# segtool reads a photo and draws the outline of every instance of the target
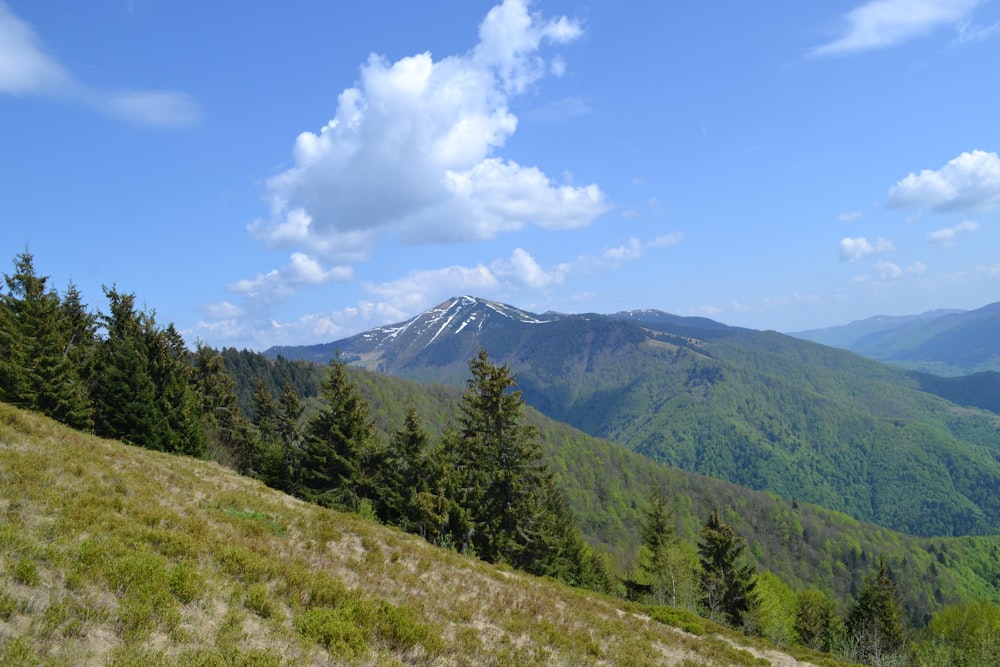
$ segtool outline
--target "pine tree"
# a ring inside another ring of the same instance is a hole
[[[446,434],[442,443],[444,458],[443,478],[447,496],[455,501],[450,511],[450,531],[457,547],[471,550],[488,562],[504,562],[530,572],[570,579],[579,577],[584,551],[575,525],[563,498],[542,458],[537,429],[524,422],[521,394],[507,365],[495,366],[484,349],[469,362],[470,376],[462,400],[458,429]]]
[[[90,402],[82,377],[82,362],[86,356],[74,353],[74,325],[84,329],[81,335],[87,335],[87,315],[79,302],[79,295],[71,285],[70,300],[64,306],[55,290],[47,288],[48,278],[37,275],[32,255],[26,250],[15,258],[15,274],[4,276],[8,294],[0,296],[0,339],[5,353],[0,358],[0,398],[47,415],[77,428],[89,428],[91,424]],[[67,318],[68,313],[81,320],[75,323]],[[92,326],[91,341],[79,341],[88,346],[92,340]]]
[[[639,551],[638,568],[642,578],[640,584],[647,587],[655,603],[687,608],[694,608],[697,596],[697,559],[691,546],[685,543],[677,536],[673,511],[668,506],[666,495],[662,489],[656,487],[651,496],[650,503],[641,532],[642,543]]]
[[[194,383],[200,403],[200,411],[203,431],[215,458],[232,465],[240,474],[258,476],[262,463],[262,448],[260,434],[240,411],[236,391],[236,383],[224,367],[220,353],[198,343],[194,359]]]
[[[456,501],[466,518],[455,536],[458,544],[465,549],[471,549],[486,561],[517,564],[529,533],[527,528],[537,514],[532,491],[539,487],[545,473],[535,429],[523,422],[521,391],[511,391],[515,383],[508,367],[491,364],[487,351],[482,350],[469,362],[470,376],[462,400],[458,431],[446,439],[446,454],[457,478]]]
[[[299,419],[303,410],[301,403],[293,388],[288,383],[284,387],[277,403],[263,381],[258,381],[253,395],[251,407],[254,422],[260,434],[262,450],[262,467],[261,476],[265,483],[272,487],[294,495],[300,494],[298,486],[301,463],[301,435],[299,427]]]
[[[205,443],[199,419],[197,398],[191,386],[193,373],[182,338],[171,324],[165,331],[157,328],[154,314],[136,311],[134,294],[122,294],[113,287],[104,289],[109,302],[110,312],[99,317],[107,334],[95,349],[90,377],[90,391],[94,406],[94,427],[97,434],[154,449],[197,456],[204,455]]]
[[[407,408],[407,412],[403,428],[393,432],[390,438],[392,480],[386,480],[388,486],[395,486],[392,511],[395,516],[388,520],[411,532],[421,532],[422,507],[417,499],[422,494],[429,493],[435,486],[435,480],[430,477],[431,469],[426,458],[429,440],[429,436],[422,426],[415,406],[411,404]]]
[[[796,604],[796,614],[794,624],[794,630],[799,643],[811,649],[828,652],[832,650],[835,637],[837,633],[837,623],[843,630],[843,620],[836,615],[835,604],[826,594],[814,587],[797,593]]]
[[[368,497],[368,481],[364,473],[366,459],[377,438],[373,421],[367,404],[348,375],[345,363],[338,357],[331,360],[327,377],[321,388],[322,408],[307,424],[302,454],[302,492],[305,497],[326,506],[355,510],[361,508],[361,500]]]
[[[702,530],[698,547],[701,570],[702,605],[712,620],[723,620],[733,627],[741,628],[745,614],[755,605],[755,579],[753,566],[739,564],[745,547],[744,541],[738,537],[730,526],[722,521],[717,511],[713,511]]]
[[[902,623],[902,614],[897,594],[895,583],[890,576],[884,559],[877,559],[878,573],[867,576],[855,604],[852,608],[847,620],[847,630],[851,648],[851,658],[861,660],[869,664],[881,664],[884,659],[900,652],[904,644],[904,633]]]

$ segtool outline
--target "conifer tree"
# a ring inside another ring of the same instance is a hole
[[[399,525],[410,532],[421,532],[422,514],[418,500],[419,494],[428,494],[435,485],[435,481],[431,476],[431,469],[426,458],[429,440],[429,436],[423,428],[415,406],[411,404],[407,408],[407,412],[403,428],[393,432],[390,438],[390,459],[387,471],[393,478],[384,481],[384,486],[393,486],[393,497],[388,501],[394,504],[391,510],[393,516],[387,520]]]
[[[278,402],[275,401],[263,381],[258,381],[253,395],[251,408],[254,422],[261,436],[262,448],[262,479],[270,486],[294,495],[299,493],[298,485],[300,468],[301,436],[298,422],[303,409],[300,401],[291,385],[285,384]]]
[[[815,588],[811,588],[798,593],[796,599],[796,614],[794,624],[794,631],[799,643],[811,649],[828,652],[832,650],[834,642],[838,629],[843,630],[843,620],[836,615],[835,603],[823,592]]]
[[[902,624],[902,613],[897,595],[896,585],[890,576],[885,560],[880,557],[877,561],[878,573],[867,576],[855,604],[852,608],[847,620],[847,627],[851,658],[861,660],[869,664],[881,664],[887,657],[900,653],[904,644],[904,632]]]
[[[260,434],[240,411],[236,391],[236,383],[224,367],[220,354],[210,348],[199,343],[196,348],[194,363],[194,382],[199,400],[202,426],[210,448],[214,451],[215,458],[231,464],[241,474],[257,476],[260,471],[262,460]]]
[[[517,564],[529,533],[527,528],[537,514],[532,491],[538,488],[545,473],[534,427],[523,423],[521,391],[511,391],[515,383],[508,367],[492,365],[485,350],[481,350],[469,363],[470,375],[462,400],[458,431],[446,439],[446,452],[457,481],[455,500],[467,518],[455,536],[459,547],[472,550],[486,561]]]
[[[71,301],[66,305],[81,322],[70,322],[56,291],[47,287],[48,278],[36,274],[32,255],[27,250],[15,257],[15,274],[4,276],[8,294],[0,295],[0,338],[5,354],[0,357],[0,398],[26,408],[38,411],[77,428],[89,428],[91,424],[90,400],[81,376],[84,355],[74,354],[73,325],[77,324],[85,330],[87,316],[79,301],[79,295],[71,285]],[[80,342],[88,345],[92,341]]]
[[[165,331],[158,328],[153,314],[136,310],[134,294],[122,294],[115,287],[105,289],[111,311],[99,317],[107,335],[96,347],[93,357],[90,389],[95,415],[94,427],[97,434],[158,450],[200,456],[204,454],[205,442],[198,415],[198,402],[191,385],[193,373],[182,338],[171,324]]]
[[[702,530],[698,547],[701,569],[702,604],[712,620],[723,620],[733,627],[741,628],[745,614],[755,605],[755,579],[753,566],[739,564],[745,547],[744,541],[738,537],[730,526],[722,522],[718,512],[713,511]]]
[[[668,506],[667,498],[662,488],[655,488],[651,496],[650,503],[641,532],[642,543],[639,551],[638,566],[642,585],[647,585],[655,603],[685,608],[694,608],[697,597],[697,559],[691,546],[683,542],[677,535],[673,511]]]
[[[513,389],[516,383],[507,365],[497,366],[491,362],[487,352],[481,349],[469,363],[470,375],[462,400],[458,429],[444,436],[445,484],[455,505],[451,512],[451,531],[457,547],[471,550],[488,562],[504,562],[533,573],[561,576],[580,568],[581,543],[563,498],[542,458],[536,428],[524,422],[521,392]]]
[[[307,424],[302,454],[302,492],[305,497],[326,506],[352,510],[360,509],[362,499],[367,497],[369,481],[364,474],[366,460],[377,437],[368,406],[347,373],[345,363],[338,357],[330,361],[327,377],[321,388],[322,408]]]

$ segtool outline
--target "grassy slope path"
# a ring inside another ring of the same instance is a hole
[[[814,655],[795,658],[677,611],[639,607],[491,566],[362,519],[302,503],[211,463],[157,453],[77,433],[47,419],[0,404],[0,664],[36,665],[469,665],[694,665],[707,664],[836,665],[829,657]]]

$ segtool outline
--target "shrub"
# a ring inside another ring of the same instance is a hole
[[[15,564],[12,574],[15,581],[34,588],[40,584],[40,576],[34,561],[27,558],[22,558]]]
[[[298,621],[297,628],[302,635],[324,646],[333,656],[350,659],[360,656],[366,649],[366,633],[347,615],[340,610],[327,607],[319,607],[308,610]]]

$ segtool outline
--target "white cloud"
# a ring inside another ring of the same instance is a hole
[[[977,231],[979,227],[977,222],[971,221],[965,221],[953,227],[940,229],[929,233],[926,238],[928,242],[935,243],[947,247],[955,245],[958,235],[965,233],[973,233]]]
[[[13,14],[4,3],[0,2],[0,92],[16,95],[25,94],[51,94],[65,89],[72,84],[72,79],[61,65],[43,51],[31,27]]]
[[[958,24],[958,41],[962,43],[973,43],[983,41],[990,38],[995,34],[1000,32],[1000,21],[987,26],[976,26],[967,21]]]
[[[366,292],[378,300],[374,307],[387,321],[400,320],[410,317],[415,313],[451,296],[464,293],[481,294],[491,293],[500,287],[500,282],[490,269],[480,263],[473,268],[456,265],[434,270],[416,270],[397,280],[379,284],[367,284],[363,286]]]
[[[480,42],[471,52],[435,61],[428,52],[390,62],[373,54],[362,67],[358,84],[340,93],[336,115],[319,133],[303,132],[295,142],[292,167],[268,180],[267,195],[271,203],[271,218],[250,224],[250,233],[272,246],[295,247],[326,257],[344,257],[344,252],[363,255],[373,246],[377,233],[391,233],[411,244],[482,240],[531,225],[549,229],[569,229],[585,226],[609,207],[598,186],[557,185],[538,169],[493,155],[516,130],[518,120],[508,109],[509,98],[525,91],[548,71],[540,52],[546,42],[562,44],[580,36],[580,26],[566,18],[547,20],[529,13],[524,0],[508,0],[491,10],[480,27]]]
[[[265,274],[259,274],[251,279],[242,279],[226,287],[231,291],[242,294],[249,300],[257,305],[263,305],[277,302],[288,298],[301,286],[349,281],[353,276],[353,270],[349,267],[338,266],[325,270],[317,260],[302,253],[292,253],[290,263],[281,269],[275,269]]]
[[[1000,208],[1000,158],[997,153],[975,150],[971,152],[964,152],[937,171],[925,169],[918,174],[911,173],[890,188],[888,205],[895,208],[918,207],[940,212],[955,211],[984,211]]]
[[[895,46],[913,38],[922,36],[941,26],[961,24],[976,6],[984,0],[871,0],[846,13],[843,18],[845,26],[841,35],[832,41],[809,51],[812,56],[844,55]]]
[[[137,123],[165,127],[180,127],[190,125],[199,121],[201,116],[200,109],[192,97],[186,94],[172,91],[128,91],[94,96],[95,105],[120,118]]]
[[[896,264],[887,261],[879,260],[876,264],[876,272],[879,278],[883,280],[894,279],[903,275],[903,269]]]
[[[516,248],[509,259],[494,261],[490,267],[494,275],[500,280],[516,286],[534,289],[544,288],[564,282],[568,265],[560,265],[549,271],[544,270],[528,252],[521,248]]]
[[[862,213],[858,211],[847,211],[838,215],[838,220],[845,222],[852,222],[862,217]]]
[[[231,319],[241,317],[246,315],[246,310],[242,307],[225,300],[204,304],[200,309],[203,314],[208,317],[214,319]]]
[[[870,239],[863,237],[852,238],[849,237],[841,239],[839,253],[841,261],[848,262],[856,262],[869,255],[893,251],[894,247],[891,241],[882,238]]]
[[[676,232],[664,235],[663,235],[652,240],[646,243],[646,247],[667,247],[679,244],[683,241],[684,236],[684,232]]]
[[[15,95],[40,95],[71,100],[132,122],[156,126],[171,127],[190,125],[200,120],[200,111],[195,101],[188,95],[172,91],[101,91],[88,86],[78,80],[53,58],[45,52],[31,27],[12,13],[4,3],[0,1],[0,93]]]

